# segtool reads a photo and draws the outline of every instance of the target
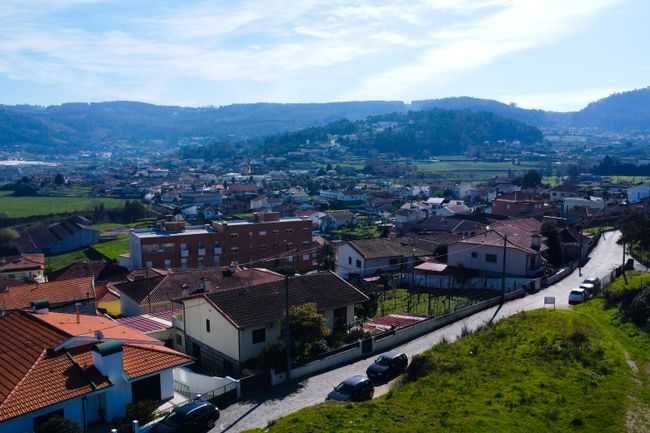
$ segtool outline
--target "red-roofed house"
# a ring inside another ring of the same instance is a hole
[[[54,313],[42,307],[37,314],[14,310],[0,317],[0,338],[4,344],[0,357],[0,432],[15,433],[31,432],[52,416],[60,416],[77,423],[84,429],[94,423],[123,418],[129,403],[145,400],[166,400],[173,396],[173,368],[191,364],[192,358],[166,347],[160,342],[139,332],[102,317]]]
[[[0,279],[9,279],[17,281],[28,282],[34,281],[41,282],[45,281],[44,271],[45,267],[45,256],[42,254],[23,254],[21,255],[0,257]]]
[[[33,302],[47,300],[51,310],[62,312],[76,312],[78,307],[82,314],[96,315],[96,297],[94,280],[91,276],[43,283],[33,283],[0,287],[0,310],[6,311],[32,308]]]

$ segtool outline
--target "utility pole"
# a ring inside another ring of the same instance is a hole
[[[503,245],[503,253],[502,274],[502,304],[505,299],[506,287],[506,267],[507,245],[507,235],[506,233],[503,237],[504,242]]]
[[[579,238],[579,258],[578,265],[579,277],[582,277],[582,271],[583,251],[583,238],[580,225],[577,228],[577,235]]]
[[[289,312],[290,308],[289,299],[289,276],[288,272],[285,276],[285,326],[286,348],[286,382],[289,383],[291,374],[290,372],[291,368],[291,338],[290,317]]]

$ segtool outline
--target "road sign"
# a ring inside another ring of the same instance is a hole
[[[554,296],[547,296],[545,297],[544,298],[544,305],[553,305],[553,306],[555,310],[556,300]]]

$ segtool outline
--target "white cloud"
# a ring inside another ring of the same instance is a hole
[[[300,81],[301,86],[319,94],[321,84],[317,80],[340,69],[355,77],[337,82],[338,94],[332,94],[328,99],[409,99],[427,92],[431,94],[461,73],[474,70],[507,55],[555,41],[572,32],[584,19],[621,0],[282,0],[206,1],[195,4],[181,3],[176,8],[157,10],[148,16],[126,16],[119,28],[97,31],[84,30],[74,21],[62,26],[40,26],[37,18],[52,9],[74,7],[90,3],[108,3],[112,0],[3,0],[4,26],[0,28],[0,72],[11,78],[50,84],[82,83],[89,88],[102,88],[94,94],[134,95],[154,101],[164,97],[166,85],[173,82],[199,80],[218,82],[240,81],[266,84],[267,93],[256,97],[274,96]]]

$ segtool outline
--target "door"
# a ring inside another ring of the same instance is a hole
[[[146,400],[157,401],[161,401],[161,390],[160,375],[156,374],[156,375],[136,381],[132,383],[132,389],[133,403]]]

